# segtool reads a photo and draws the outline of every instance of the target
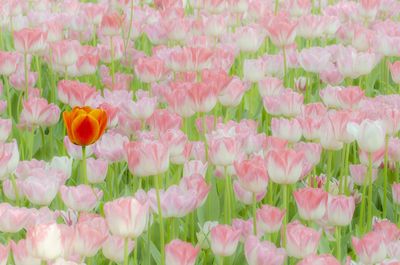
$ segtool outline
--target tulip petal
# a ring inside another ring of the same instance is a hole
[[[92,144],[94,142],[98,139],[99,135],[99,129],[100,129],[98,121],[96,119],[89,115],[80,115],[74,119],[71,126],[71,130],[73,138],[75,142],[74,143],[79,145],[83,145],[83,146]]]
[[[107,124],[107,115],[105,111],[101,109],[92,109],[94,110],[90,111],[89,115],[93,117],[98,121],[99,125],[99,137],[102,135],[106,128]]]

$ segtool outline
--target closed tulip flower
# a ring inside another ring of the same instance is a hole
[[[147,204],[143,204],[138,201],[134,198],[129,197],[125,197],[109,202],[104,205],[104,211],[106,220],[110,230],[113,235],[120,236],[126,238],[135,238],[139,237],[144,230],[146,226],[148,218],[149,209]]]
[[[291,184],[295,183],[299,180],[302,175],[304,165],[304,161],[305,157],[303,152],[299,152],[292,150],[271,150],[268,154],[266,160],[266,165],[269,176],[273,182],[280,184]]]
[[[376,264],[384,260],[387,254],[387,249],[381,233],[372,231],[367,234],[361,238],[352,237],[352,244],[357,255],[361,262],[368,264]]]
[[[227,225],[217,225],[211,229],[211,248],[214,254],[220,256],[224,257],[225,256],[229,256],[233,255],[237,248],[239,242],[241,230],[236,230],[231,227]]]
[[[75,107],[71,112],[65,111],[63,114],[64,121],[67,131],[68,136],[72,143],[82,146],[86,146],[92,144],[98,140],[102,135],[106,129],[107,121],[107,116],[105,111],[101,109],[93,109],[89,107]]]
[[[245,256],[247,261],[249,265],[283,265],[286,257],[285,249],[275,247],[275,245],[268,241],[260,241],[257,237],[253,236],[249,236],[245,242]]]
[[[78,186],[73,186],[69,187],[65,186],[61,186],[60,191],[61,197],[65,205],[69,208],[78,211],[91,211],[96,205],[98,201],[102,198],[103,192],[95,188],[92,189],[89,185],[80,185]]]
[[[259,156],[254,156],[253,158],[239,162],[234,162],[234,166],[240,183],[242,187],[249,191],[254,193],[258,193],[262,192],[267,189],[268,183],[268,178],[267,171],[265,165],[264,159]]]
[[[321,236],[321,232],[318,232],[311,228],[309,228],[301,224],[297,220],[287,225],[286,234],[287,240],[287,244],[286,249],[288,256],[299,258],[303,258],[311,254],[315,254],[316,253]]]
[[[61,256],[63,250],[61,234],[61,231],[57,224],[53,223],[54,224],[43,224],[37,225],[28,230],[27,235],[27,244],[33,256],[40,259],[45,260],[53,260]]]
[[[360,149],[366,152],[372,153],[377,151],[384,147],[385,137],[386,132],[382,122],[378,121],[364,120],[360,125],[353,123],[349,123],[347,126],[347,131],[355,137],[359,145]]]
[[[198,254],[200,249],[197,245],[197,247],[193,247],[192,244],[182,241],[178,239],[175,239],[165,246],[166,254],[166,265],[194,265]]]
[[[328,197],[328,193],[321,189],[315,188],[303,188],[298,190],[293,193],[299,212],[300,217],[306,220],[317,220],[321,218],[325,215]]]

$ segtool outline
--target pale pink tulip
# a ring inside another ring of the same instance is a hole
[[[61,80],[58,84],[58,96],[60,101],[71,106],[71,107],[80,106],[80,107],[89,105],[96,96],[97,94],[96,89],[92,87],[85,83],[82,83],[78,81],[68,80]]]
[[[75,253],[87,257],[91,257],[95,256],[102,246],[103,243],[107,240],[108,236],[108,229],[106,221],[102,217],[95,215],[91,215],[81,215],[78,222],[75,226],[75,232],[72,244]]]
[[[181,128],[182,124],[182,118],[178,115],[167,110],[161,109],[159,109],[154,111],[152,115],[146,122],[150,127],[150,128],[154,133],[159,134],[162,132],[165,132],[170,129],[177,129]]]
[[[0,143],[0,179],[3,180],[16,170],[20,157],[16,140],[12,141],[14,142],[8,143]]]
[[[244,204],[249,205],[253,204],[253,193],[245,189],[240,185],[239,181],[235,180],[233,183],[233,188],[235,195],[238,200]],[[256,195],[256,201],[258,202],[262,200],[265,196],[266,194],[266,190],[265,190],[257,194]]]
[[[218,97],[218,101],[224,106],[231,107],[235,107],[240,104],[241,101],[245,93],[249,88],[248,84],[245,83],[235,76],[228,85],[219,93]]]
[[[186,162],[183,167],[183,175],[182,173],[183,178],[192,176],[193,174],[197,174],[202,176],[205,177],[207,170],[208,164],[203,162],[199,160],[192,160]]]
[[[192,244],[182,241],[178,239],[174,239],[169,243],[165,246],[166,258],[166,265],[194,265],[196,261],[196,259],[200,249],[197,245],[197,247],[193,247]]]
[[[368,185],[367,179],[368,167],[365,165],[359,164],[357,165],[350,165],[350,172],[352,179],[356,184],[361,186],[366,185]],[[372,182],[373,182],[377,179],[378,175],[378,169],[374,168],[372,170]]]
[[[384,242],[381,234],[377,232],[372,231],[365,235],[361,238],[352,237],[352,244],[357,255],[361,262],[368,264],[375,264],[384,260],[387,254],[387,249]]]
[[[240,230],[235,230],[231,227],[227,225],[215,225],[211,230],[211,249],[215,255],[223,257],[233,255],[237,248],[239,242],[240,236]]]
[[[297,221],[288,224],[286,230],[286,237],[287,243],[286,247],[287,255],[292,257],[299,258],[303,258],[309,256],[307,255],[316,254],[317,250],[321,236],[321,232],[318,232],[311,228],[306,227]]]
[[[160,81],[165,77],[167,73],[167,69],[165,68],[164,61],[156,57],[147,57],[143,58],[139,58],[136,63],[135,66],[135,72],[140,81],[146,83],[151,83]]]
[[[291,22],[287,15],[282,14],[280,14],[272,18],[271,22],[268,26],[267,28],[268,34],[273,44],[277,46],[278,47],[286,47],[290,45],[294,42],[296,35],[296,31],[297,23]]]
[[[85,211],[89,212],[96,206],[97,202],[101,200],[103,193],[102,191],[96,188],[93,188],[87,185],[81,185],[68,187],[63,185],[60,189],[61,198],[67,207],[76,211]]]
[[[347,128],[348,132],[353,135],[356,139],[359,146],[361,150],[372,153],[377,151],[384,146],[385,138],[385,129],[383,126],[382,122],[378,121],[372,121],[367,119],[362,121],[359,125],[355,123],[348,123]]]
[[[389,64],[389,68],[391,73],[392,79],[396,84],[400,84],[400,61],[397,61],[392,64]]]
[[[350,224],[352,220],[355,209],[355,201],[353,196],[348,197],[344,195],[328,195],[327,211],[327,215],[329,224],[336,226],[346,226]]]
[[[125,148],[126,152],[129,169],[133,175],[140,177],[152,176],[157,175],[163,173],[168,170],[169,164],[169,151],[167,147],[163,142],[159,141],[153,141],[145,140],[147,141],[135,142],[130,142],[125,144]]]
[[[63,248],[61,238],[61,233],[60,229],[57,224],[41,224],[35,226],[28,230],[26,238],[26,243],[32,254],[32,256],[43,260],[53,260],[57,258],[62,254]]]
[[[119,35],[123,21],[124,18],[117,12],[115,10],[114,12],[110,11],[111,12],[104,13],[102,18],[101,20],[100,29],[102,33],[103,34],[107,36],[112,36]]]
[[[68,155],[75,159],[81,160],[82,158],[82,147],[74,144],[71,142],[68,136],[65,136],[64,139],[64,145],[68,153]],[[86,155],[87,157],[91,156],[93,152],[93,148],[92,145],[90,145],[86,147]]]
[[[274,233],[280,230],[285,213],[285,211],[275,207],[267,205],[263,205],[260,209],[258,209],[256,213],[257,225],[257,229],[261,234],[270,233]]]
[[[303,188],[298,190],[293,193],[299,212],[300,217],[306,220],[317,220],[322,218],[325,214],[327,206],[328,193],[321,189],[315,188]]]
[[[146,227],[147,222],[149,217],[148,206],[147,204],[143,204],[133,198],[129,197],[123,197],[106,203],[104,206],[104,211],[106,220],[109,228],[112,234],[118,236],[124,237],[135,238],[139,237]]]
[[[0,119],[0,140],[1,142],[5,142],[8,138],[11,132],[12,128],[12,120],[10,119]]]
[[[306,257],[300,261],[297,265],[318,265],[322,264],[327,265],[339,265],[341,264],[336,258],[329,254],[325,254],[319,255],[313,254],[311,255]]]
[[[270,178],[273,182],[280,184],[292,184],[297,182],[301,178],[303,170],[305,157],[303,152],[299,152],[292,150],[286,149],[288,150],[272,150],[267,154],[266,163],[267,171]]]
[[[290,119],[278,118],[273,118],[271,122],[271,127],[272,135],[288,141],[292,143],[298,142],[301,138],[302,134],[301,126],[300,122],[296,119],[288,120]]]
[[[45,127],[51,126],[56,124],[60,117],[60,110],[58,106],[51,103],[49,104],[46,99],[42,98],[38,98],[34,97],[35,98],[29,98],[27,101],[23,102],[23,107],[22,111],[20,115],[20,126],[30,128],[35,128],[36,126]]]
[[[283,265],[285,260],[286,256],[285,250],[281,248],[276,248],[275,245],[268,241],[260,241],[256,236],[250,236],[246,239],[244,249],[245,247],[245,256],[247,261],[249,265]]]
[[[59,65],[65,68],[66,67],[73,65],[76,63],[79,57],[80,49],[81,47],[79,42],[75,40],[60,40],[62,41],[55,42],[51,44],[52,59],[54,63]]]
[[[211,161],[214,165],[223,166],[227,166],[232,165],[235,160],[240,152],[241,144],[237,138],[235,137],[235,133],[231,130],[227,131],[222,129],[220,130],[214,131],[206,136],[208,144],[209,157]]]
[[[394,202],[399,205],[400,205],[400,183],[394,183],[392,184],[392,188],[393,202]]]
[[[30,212],[28,209],[24,208],[20,208],[14,207],[6,203],[2,203],[1,205],[0,203],[0,231],[7,233],[16,233],[18,232],[22,229],[26,227],[28,220],[31,216]]]
[[[42,263],[41,262],[40,258],[38,258],[34,257],[28,248],[27,240],[22,239],[16,243],[13,241],[11,241],[11,246],[13,257],[14,260],[16,265],[39,265]]]
[[[12,74],[16,71],[19,60],[20,57],[19,57],[18,53],[12,52],[8,52],[0,51],[0,74],[6,76],[8,76]]]
[[[118,263],[122,263],[124,260],[124,241],[125,241],[123,237],[114,236],[110,235],[107,240],[103,243],[102,248],[102,252],[104,256],[108,259]],[[134,247],[134,241],[130,240],[129,239],[128,246],[128,254],[131,253]]]
[[[45,48],[47,35],[46,32],[45,32],[40,29],[32,29],[24,28],[24,29],[17,31],[14,32],[14,44],[15,48],[18,52],[25,53],[35,53],[41,51]]]
[[[264,163],[265,163],[263,158],[259,156],[254,156],[248,160],[238,161],[234,161],[234,167],[238,177],[238,179],[242,187],[249,191],[257,194],[266,190],[268,185],[268,177],[266,168]]]
[[[95,144],[93,148],[96,156],[105,160],[111,163],[116,162],[121,162],[125,157],[125,153],[124,148],[125,144],[129,141],[128,137],[122,135],[118,133],[110,131],[104,134]]]

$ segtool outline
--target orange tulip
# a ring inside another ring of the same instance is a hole
[[[98,140],[102,135],[106,129],[107,121],[107,115],[105,111],[101,109],[93,109],[89,107],[85,106],[86,107],[75,107],[70,111],[64,111],[63,116],[64,122],[67,129],[67,133],[70,140],[74,144],[82,146],[86,146],[92,144]]]

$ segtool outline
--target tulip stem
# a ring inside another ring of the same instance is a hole
[[[44,260],[42,260],[41,263],[41,265],[47,265],[47,262]]]
[[[369,163],[368,166],[368,183],[369,187],[368,200],[368,221],[367,226],[368,232],[371,228],[372,218],[372,186],[372,153],[369,153],[368,158]],[[384,196],[386,195],[385,193]]]
[[[227,168],[225,165],[224,169],[225,181],[225,200],[226,198],[225,206],[226,214],[225,219],[226,224],[229,224],[231,220],[231,203],[230,186],[231,182],[229,174],[227,172]]]
[[[386,218],[387,214],[387,195],[388,177],[388,150],[389,138],[387,135],[385,138],[385,145],[384,164],[384,184],[383,203],[383,218]]]
[[[327,161],[327,168],[326,185],[326,191],[329,192],[330,182],[330,180],[332,176],[332,161],[333,155],[332,151],[329,151],[328,149],[327,153],[328,156]]]
[[[113,38],[114,37],[110,36],[110,47],[111,63],[111,72],[110,70],[112,81],[112,85],[111,89],[114,89],[115,81],[115,74],[114,57],[114,51]]]
[[[124,240],[124,265],[128,265],[129,261],[129,257],[128,246],[129,239],[126,237]]]
[[[253,192],[252,194],[253,206],[253,231],[255,236],[257,236],[257,229],[256,214],[257,206],[256,193]]]
[[[274,14],[277,15],[278,11],[279,4],[279,0],[275,0]]]
[[[338,225],[336,228],[336,257],[341,264],[341,229]]]
[[[16,182],[14,174],[11,174],[11,182],[15,196],[16,205],[19,206],[20,206],[19,193],[18,191]]]
[[[8,117],[13,121],[11,105],[12,99],[11,101],[10,88],[8,78],[7,76],[4,76],[4,81],[5,95],[7,99],[7,105]]]
[[[83,183],[87,185],[88,183],[87,174],[87,170],[86,153],[86,146],[82,146],[82,173]]]
[[[131,33],[132,27],[134,6],[134,2],[135,1],[131,0],[130,11],[129,25],[128,30],[127,37],[124,44],[124,54],[126,57],[126,54],[127,48]]]
[[[159,223],[160,241],[160,245],[161,261],[161,265],[164,265],[165,263],[165,251],[164,244],[165,246],[164,237],[164,231],[163,218],[162,213],[160,196],[160,192],[162,177],[163,176],[159,175],[157,176],[156,177],[156,191],[157,203],[158,211]]]
[[[284,184],[282,188],[283,188],[282,196],[284,209],[286,210],[284,217],[282,229],[282,238],[281,240],[283,249],[284,248],[286,248],[286,228],[289,218],[289,210],[288,191],[288,184]]]

